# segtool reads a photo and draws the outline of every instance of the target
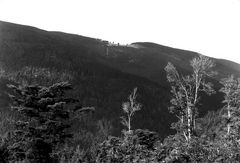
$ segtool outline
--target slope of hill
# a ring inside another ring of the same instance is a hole
[[[171,131],[169,127],[171,123],[175,118],[169,113],[167,108],[170,100],[169,88],[164,70],[167,62],[171,62],[183,73],[189,73],[191,70],[189,64],[190,59],[196,56],[198,53],[168,47],[152,43],[140,42],[124,46],[110,44],[106,41],[75,35],[58,32],[49,32],[32,27],[14,24],[0,21],[0,62],[3,69],[9,72],[16,72],[27,66],[53,69],[62,72],[67,72],[73,76],[72,82],[76,88],[74,93],[82,102],[83,106],[96,106],[96,111],[94,118],[98,119],[105,118],[112,122],[115,134],[119,133],[121,129],[120,120],[121,112],[121,103],[127,100],[127,96],[134,87],[139,87],[139,100],[143,105],[142,110],[136,115],[134,123],[134,128],[146,128],[157,131],[163,136],[169,135]],[[214,59],[216,65],[216,69],[220,74],[213,80],[218,90],[220,86],[217,80],[230,74],[234,74],[240,77],[240,65],[236,63],[224,60]],[[219,93],[209,98],[203,98],[202,102],[206,105],[200,109],[202,115],[209,110],[215,110],[221,107],[222,96]],[[2,102],[1,107],[5,106],[7,102]],[[4,85],[0,89],[5,90]]]

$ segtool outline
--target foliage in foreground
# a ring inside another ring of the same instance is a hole
[[[198,107],[201,101],[201,92],[211,95],[214,91],[211,84],[206,79],[214,74],[211,70],[214,64],[207,58],[200,56],[190,61],[193,68],[193,74],[186,76],[180,75],[172,64],[168,64],[166,68],[169,82],[172,84],[172,97],[170,110],[174,115],[178,117],[178,122],[173,124],[173,128],[176,129],[176,134],[161,140],[157,133],[144,129],[135,129],[131,122],[135,114],[142,109],[142,105],[137,101],[137,88],[129,95],[128,102],[123,102],[122,109],[125,115],[121,117],[123,126],[126,128],[122,130],[122,136],[118,137],[110,136],[110,123],[101,120],[97,124],[98,131],[93,134],[86,132],[80,126],[80,134],[73,133],[70,129],[74,118],[79,117],[81,113],[94,109],[78,107],[79,100],[67,97],[66,91],[72,89],[71,85],[66,82],[57,83],[50,86],[28,85],[20,86],[8,85],[12,90],[10,97],[13,99],[12,109],[17,113],[13,125],[7,134],[1,134],[0,151],[0,163],[10,162],[57,163],[80,163],[84,162],[109,163],[113,162],[120,163],[138,162],[149,163],[178,163],[191,162],[195,163],[220,162],[240,162],[240,98],[240,79],[236,79],[232,76],[222,80],[221,83],[223,87],[219,90],[224,94],[223,102],[225,106],[215,113],[210,113],[202,118],[197,118],[198,114]],[[79,142],[84,141],[87,146]],[[87,121],[83,123],[91,123]]]
[[[12,89],[15,95],[10,95],[13,101],[12,109],[18,113],[18,119],[14,122],[15,128],[12,132],[9,133],[3,144],[6,142],[7,146],[7,151],[9,154],[8,161],[17,162],[15,161],[41,162],[53,162],[57,160],[57,153],[58,149],[62,147],[73,135],[69,130],[71,123],[71,118],[78,113],[88,109],[83,109],[73,104],[78,102],[76,99],[65,97],[65,92],[72,89],[71,85],[66,82],[61,82],[48,87],[34,85],[24,86],[20,86],[8,85]]]

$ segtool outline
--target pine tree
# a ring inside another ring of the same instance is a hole
[[[30,162],[38,162],[42,163],[49,162],[53,162],[52,156],[55,150],[65,143],[67,139],[72,137],[72,134],[67,130],[70,126],[70,118],[73,111],[81,111],[81,108],[75,107],[69,107],[78,101],[72,98],[68,98],[65,96],[65,92],[72,89],[71,85],[66,82],[61,82],[48,87],[39,86],[35,85],[25,86],[18,86],[10,85],[8,86],[14,90],[15,94],[10,96],[13,100],[13,104],[12,108],[18,113],[20,117],[18,121],[15,122],[16,127],[14,131],[11,136],[12,142],[9,148],[12,154],[12,160],[16,161],[27,160]]]

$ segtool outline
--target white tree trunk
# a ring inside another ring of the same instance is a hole
[[[230,105],[229,102],[227,107],[228,115],[228,119],[232,118],[231,117]],[[230,129],[231,127],[229,123],[227,125],[227,135],[231,134],[230,133]]]
[[[131,131],[131,118],[132,117],[128,116],[128,128],[129,134]]]
[[[192,139],[191,138],[191,109],[188,105],[187,110],[187,124],[188,136],[188,140]]]

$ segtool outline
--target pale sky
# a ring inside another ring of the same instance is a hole
[[[5,21],[33,26],[43,29],[53,31],[59,31],[97,38],[123,44],[129,44],[133,42],[153,42],[164,45],[187,50],[191,50],[211,57],[228,59],[240,63],[240,0],[0,0],[0,20]]]

